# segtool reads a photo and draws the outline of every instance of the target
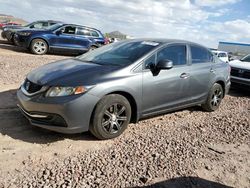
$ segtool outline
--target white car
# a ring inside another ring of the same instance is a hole
[[[213,54],[215,55],[221,60],[226,63],[230,62],[229,61],[229,57],[227,52],[223,51],[212,50]]]
[[[229,64],[231,67],[231,82],[236,84],[239,85],[244,85],[246,89],[250,89],[250,54],[248,54],[248,55],[239,60],[234,60],[229,62]]]

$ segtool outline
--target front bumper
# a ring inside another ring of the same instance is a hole
[[[236,85],[247,86],[248,88],[249,90],[250,88],[250,79],[243,78],[232,76],[231,77],[231,82]]]
[[[29,47],[29,36],[21,36],[17,34],[14,34],[13,40],[15,44],[15,45],[27,48]]]
[[[20,89],[17,91],[18,105],[22,112],[30,122],[33,125],[50,130],[62,133],[70,134],[84,132],[89,130],[89,126],[92,113],[96,104],[99,100],[99,98],[95,96],[91,95],[87,93],[79,96],[55,97],[48,98],[43,96],[43,94],[39,94],[32,96],[26,96]]]
[[[4,31],[1,32],[1,36],[4,40],[6,37],[6,32]]]

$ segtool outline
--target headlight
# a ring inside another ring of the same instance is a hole
[[[24,36],[28,36],[32,33],[30,32],[18,32],[19,35]]]
[[[52,87],[47,91],[46,96],[47,97],[53,97],[64,96],[75,95],[83,93],[87,91],[88,89],[88,87],[79,86],[77,87]]]

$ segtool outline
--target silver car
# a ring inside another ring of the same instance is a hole
[[[33,125],[54,131],[65,133],[76,133],[89,131],[99,139],[107,139],[119,136],[126,128],[129,123],[135,123],[139,120],[150,116],[193,106],[200,105],[207,111],[213,111],[218,108],[224,96],[228,92],[230,85],[230,68],[228,64],[219,60],[206,48],[200,45],[186,41],[161,39],[135,39],[114,43],[97,49],[75,58],[63,60],[48,64],[32,71],[27,77],[17,93],[18,101],[18,105],[23,113],[30,121]]]

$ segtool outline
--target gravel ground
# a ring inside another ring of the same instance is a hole
[[[0,179],[0,187],[135,187],[141,186],[158,187],[250,187],[250,96],[249,92],[236,90],[232,91],[225,98],[219,110],[211,113],[203,112],[200,107],[191,108],[141,121],[137,124],[131,124],[121,137],[108,141],[96,141],[89,133],[68,136],[38,129],[30,126],[15,107],[15,90],[28,72],[34,68],[52,61],[69,57],[48,55],[42,57],[33,55],[11,46],[0,44],[0,100]]]

